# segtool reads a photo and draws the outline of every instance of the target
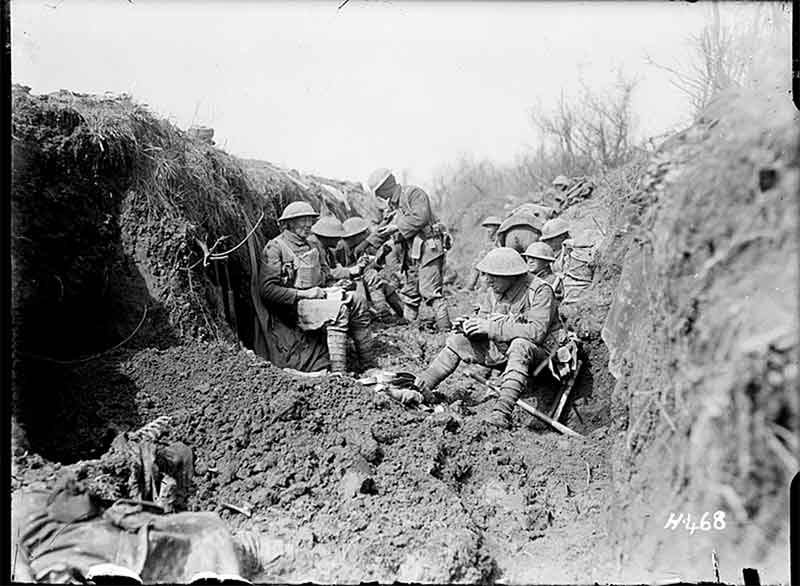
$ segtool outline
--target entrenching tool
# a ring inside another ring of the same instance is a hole
[[[521,408],[561,433],[575,437],[585,437],[548,416],[521,399],[517,399],[516,404]],[[499,389],[485,378],[478,374],[473,372],[468,372],[468,376],[485,385],[490,391],[480,403],[491,397],[495,397],[499,395]]]
[[[559,420],[568,400],[571,391],[574,386],[581,368],[582,362],[578,360],[576,368],[570,377],[565,387],[562,391],[556,406],[554,408],[550,415],[555,421]]]

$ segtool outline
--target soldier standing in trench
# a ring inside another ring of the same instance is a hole
[[[263,251],[260,275],[260,296],[269,311],[267,323],[260,323],[260,335],[264,338],[260,346],[265,348],[267,357],[278,367],[287,367],[306,372],[322,370],[329,367],[334,372],[344,372],[346,368],[346,339],[349,331],[362,363],[371,343],[370,328],[352,317],[353,296],[347,295],[340,299],[326,299],[326,291],[322,288],[331,273],[325,257],[308,239],[318,214],[307,202],[292,202],[285,208],[279,220],[284,231],[268,242]],[[326,303],[305,303],[312,300],[328,301]]]
[[[395,212],[391,222],[379,229],[378,234],[383,240],[393,237],[398,246],[402,266],[405,272],[406,281],[400,293],[405,305],[404,317],[412,322],[418,319],[421,302],[431,305],[435,313],[436,328],[442,331],[448,331],[451,325],[447,303],[443,296],[444,242],[444,231],[432,212],[429,196],[420,187],[399,185],[390,170],[383,168],[373,172],[368,179],[368,187],[371,192],[388,203],[389,209]]]

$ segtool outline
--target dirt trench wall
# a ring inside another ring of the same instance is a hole
[[[797,114],[785,97],[738,94],[723,95],[694,127],[669,141],[653,159],[636,192],[629,194],[601,257],[609,274],[620,249],[625,253],[618,284],[602,334],[610,353],[609,368],[616,378],[612,409],[617,435],[611,459],[616,493],[610,530],[626,580],[682,577],[691,581],[713,578],[710,561],[712,549],[719,555],[722,581],[740,581],[742,567],[756,567],[767,584],[785,580],[788,561],[786,517],[789,481],[797,468],[797,301],[798,137]],[[671,514],[693,517],[686,525],[664,528]]]
[[[234,248],[264,214],[254,236],[258,251],[278,230],[276,218],[284,205],[295,200],[309,201],[317,209],[343,217],[352,213],[349,202],[307,178],[300,182],[280,172],[260,176],[243,162],[173,126],[127,96],[88,96],[64,91],[35,97],[24,86],[14,86],[12,128],[12,284],[14,409],[32,433],[35,447],[54,459],[70,458],[73,451],[85,456],[102,451],[103,415],[91,416],[96,390],[71,383],[74,367],[86,358],[125,342],[125,348],[164,347],[196,340],[217,340],[252,345],[254,314],[250,292],[251,262],[246,243],[221,260],[204,263],[203,245],[218,253]],[[76,421],[99,432],[85,436],[89,443],[69,446],[62,440]]]

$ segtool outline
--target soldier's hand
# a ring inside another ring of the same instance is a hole
[[[489,321],[482,318],[472,317],[466,320],[465,320],[462,327],[467,337],[487,336],[489,333]]]
[[[314,287],[304,290],[300,290],[297,295],[302,299],[322,299],[326,298],[326,293],[322,288],[318,287]]]
[[[384,237],[389,236],[397,232],[398,228],[395,224],[388,224],[380,228],[379,228],[377,232],[380,236]]]
[[[348,267],[348,271],[350,275],[355,277],[361,275],[362,271],[363,273],[363,268],[360,263],[359,263],[351,267]]]

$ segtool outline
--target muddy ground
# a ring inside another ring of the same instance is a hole
[[[496,431],[481,422],[492,403],[466,407],[481,389],[460,370],[441,386],[446,396],[463,399],[438,414],[406,408],[348,377],[308,379],[286,374],[246,351],[224,343],[184,345],[161,350],[121,351],[75,369],[70,385],[93,398],[62,417],[85,422],[87,412],[100,414],[107,437],[167,413],[175,417],[168,438],[184,441],[194,449],[202,475],[197,476],[189,508],[217,510],[233,529],[254,528],[270,536],[274,551],[266,557],[272,560],[255,579],[263,581],[315,581],[332,582],[383,581],[468,582],[486,581],[575,583],[606,579],[614,570],[603,546],[610,486],[607,430],[610,381],[603,346],[590,339],[586,345],[590,362],[575,389],[583,424],[573,414],[568,423],[587,437],[578,441],[552,432],[517,410],[513,431]],[[417,370],[437,353],[444,336],[408,326],[391,326],[377,332],[381,366]],[[32,455],[15,458],[14,486],[53,485],[67,470],[80,471],[81,462],[61,465]],[[80,424],[59,440],[86,445],[99,432]],[[223,507],[223,503],[253,507],[251,520]],[[456,305],[466,309],[470,299],[457,293]]]

